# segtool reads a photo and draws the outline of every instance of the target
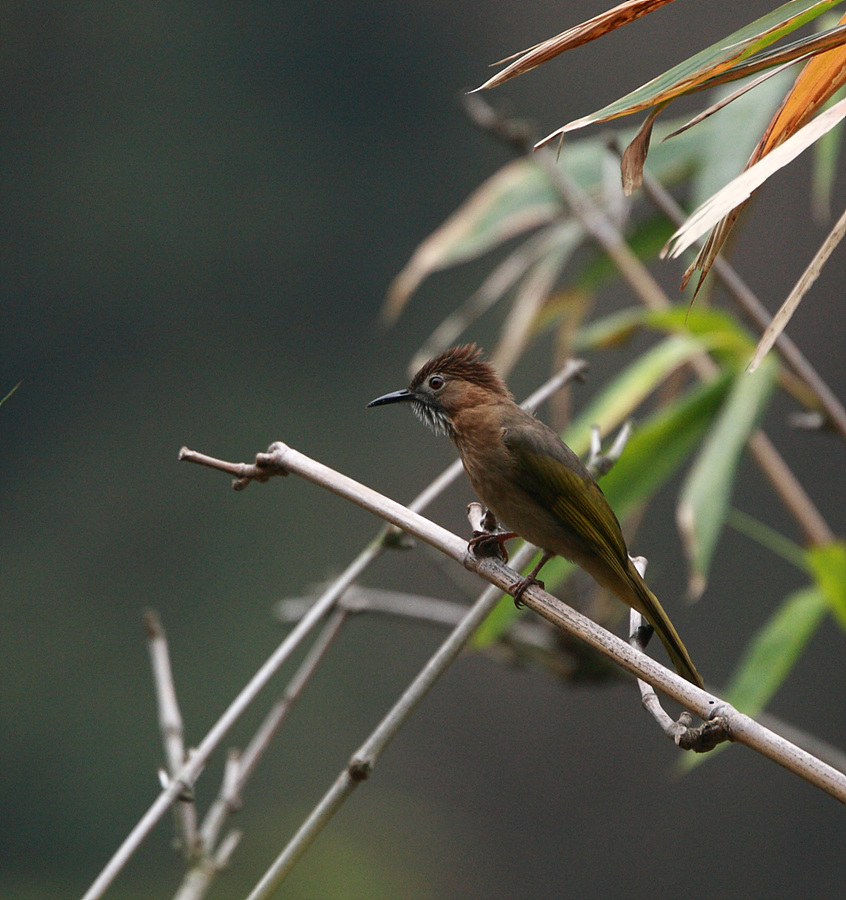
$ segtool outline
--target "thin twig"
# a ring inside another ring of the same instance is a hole
[[[485,589],[476,601],[373,732],[352,757],[347,765],[249,895],[248,900],[267,898],[290,871],[335,813],[360,783],[369,776],[384,749],[439,677],[457,656],[467,641],[494,607],[501,596],[501,590],[493,586]],[[525,545],[515,554],[514,562],[519,566],[528,562],[536,550],[529,545]]]
[[[346,590],[397,535],[402,530],[388,526],[364,549],[329,587],[237,696],[213,726],[179,772],[175,774],[118,848],[81,900],[99,900],[162,816],[182,792],[193,784],[211,754],[232,726],[316,624],[331,610]],[[533,410],[570,380],[581,378],[587,366],[583,360],[571,360],[526,399],[524,407]],[[262,481],[272,477],[273,473],[256,472],[255,467],[225,463],[195,452],[192,461],[215,468],[222,466],[235,478],[234,488],[243,488],[252,480]],[[425,508],[458,477],[462,469],[460,460],[456,460],[414,499],[409,508],[415,510]],[[241,479],[247,470],[252,470],[252,479]]]
[[[162,737],[168,779],[174,778],[185,763],[184,727],[173,678],[166,635],[159,616],[153,609],[147,609],[142,616],[147,637],[157,704],[160,730]],[[177,838],[184,854],[188,859],[194,854],[197,840],[196,806],[190,792],[183,792],[175,811]]]
[[[98,900],[162,816],[183,791],[190,788],[212,753],[238,719],[311,630],[332,608],[347,586],[355,580],[382,549],[381,535],[365,548],[336,582],[330,587],[265,662],[215,723],[183,766],[174,776],[134,827],[84,895],[82,900]],[[255,466],[234,466],[227,470],[237,478],[248,470],[254,472],[254,480],[265,480],[272,477],[272,472],[255,471]],[[215,468],[213,458],[196,453],[196,461]]]
[[[401,617],[441,626],[454,626],[467,611],[466,605],[452,601],[404,592],[352,585],[339,601],[338,607],[351,614],[370,613]],[[275,614],[282,623],[298,621],[315,600],[313,596],[287,598],[276,603]]]
[[[329,617],[280,698],[272,707],[243,752],[230,751],[220,791],[205,816],[199,832],[201,855],[187,873],[173,900],[199,900],[206,895],[215,877],[228,862],[237,842],[230,831],[218,845],[219,835],[228,817],[240,808],[243,789],[271,742],[337,636],[348,614],[347,610],[339,607]]]
[[[774,316],[765,331],[748,366],[748,371],[754,372],[787,325],[801,301],[816,280],[831,254],[840,243],[846,233],[846,211],[844,211],[813,257],[798,281]]]
[[[695,728],[692,724],[692,718],[689,712],[683,711],[678,720],[674,720],[663,708],[655,690],[651,685],[638,678],[637,682],[643,707],[653,718],[666,736],[682,749],[702,753],[708,752],[720,743],[730,740],[730,725],[727,719],[721,716],[715,716]],[[652,626],[646,625],[639,611],[632,609],[630,613],[630,633],[629,642],[634,648],[644,652],[647,643],[653,632]]]

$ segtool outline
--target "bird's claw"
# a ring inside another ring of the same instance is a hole
[[[498,532],[474,531],[471,539],[468,543],[468,548],[476,557],[488,557],[493,556],[507,563],[508,559],[508,553],[504,542],[519,536],[513,532]]]
[[[530,575],[519,579],[512,587],[511,591],[514,601],[515,607],[519,609],[524,605],[521,600],[523,593],[531,586],[536,586],[543,590],[546,587],[544,582]]]

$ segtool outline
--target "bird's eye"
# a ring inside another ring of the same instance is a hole
[[[428,382],[430,388],[436,391],[441,389],[445,385],[445,380],[442,376],[438,375],[433,375]]]

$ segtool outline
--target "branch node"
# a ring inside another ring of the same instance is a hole
[[[695,728],[684,727],[680,719],[678,723],[680,727],[674,742],[682,749],[700,753],[707,753],[723,742],[731,740],[731,730],[729,720],[721,715],[708,721]]]
[[[373,770],[373,764],[372,760],[359,757],[353,757],[349,762],[347,770],[350,777],[354,782],[361,782],[368,779]]]

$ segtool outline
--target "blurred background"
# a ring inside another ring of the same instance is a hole
[[[234,494],[224,475],[176,462],[182,444],[228,459],[249,460],[276,438],[405,502],[453,459],[453,449],[396,409],[364,411],[373,396],[405,385],[407,362],[433,326],[477,285],[483,268],[471,265],[428,281],[393,330],[377,321],[386,288],[421,240],[510,155],[466,120],[459,95],[488,77],[488,65],[605,9],[610,2],[261,2],[9,2],[0,3],[3,178],[0,182],[0,395],[23,383],[0,410],[2,765],[0,769],[0,897],[53,899],[80,895],[157,793],[161,748],[140,614],[156,608],[166,626],[189,741],[196,743],[286,632],[271,616],[275,600],[305,593],[343,568],[380,527],[372,517],[293,477]],[[366,782],[305,857],[279,896],[299,898],[450,898],[712,896],[799,897],[831,895],[844,884],[843,810],[835,801],[739,746],[680,779],[676,751],[644,715],[632,684],[577,689],[532,668],[512,669],[468,653],[427,698]],[[444,636],[437,628],[363,616],[347,627],[244,796],[243,841],[211,897],[239,897],[252,886],[305,814]],[[494,91],[489,100],[533,121],[542,134],[611,100],[775,5],[765,0],[681,2]],[[750,635],[770,614],[779,564],[736,536],[721,546],[719,570],[698,607],[682,606],[683,571],[656,570],[656,587],[703,674],[723,684]],[[808,166],[800,163],[762,192],[732,257],[758,295],[775,311],[830,225],[809,224]],[[773,712],[835,744],[846,745],[841,634],[828,623],[774,703]],[[790,327],[791,335],[843,397],[843,258],[837,253]],[[784,403],[776,404],[766,425],[836,531],[846,502],[840,443],[786,428]],[[107,895],[122,898],[170,897],[183,871],[167,817]],[[363,582],[456,599],[472,597],[478,584],[417,554],[380,560]],[[430,510],[436,520],[464,534],[469,489],[463,482]],[[651,511],[648,543],[676,545],[671,497]],[[521,397],[549,372],[544,346],[511,376]],[[747,466],[737,493],[738,506],[774,503],[755,470]],[[275,692],[271,688],[226,742],[243,745]],[[221,752],[196,787],[202,810],[218,790]],[[584,403],[616,362],[605,354],[574,401]],[[653,269],[675,291],[682,266],[668,262]],[[483,344],[496,333],[496,315],[469,336]],[[777,506],[768,519],[798,537]],[[780,597],[797,576],[785,565]],[[622,286],[608,304],[631,303]]]

